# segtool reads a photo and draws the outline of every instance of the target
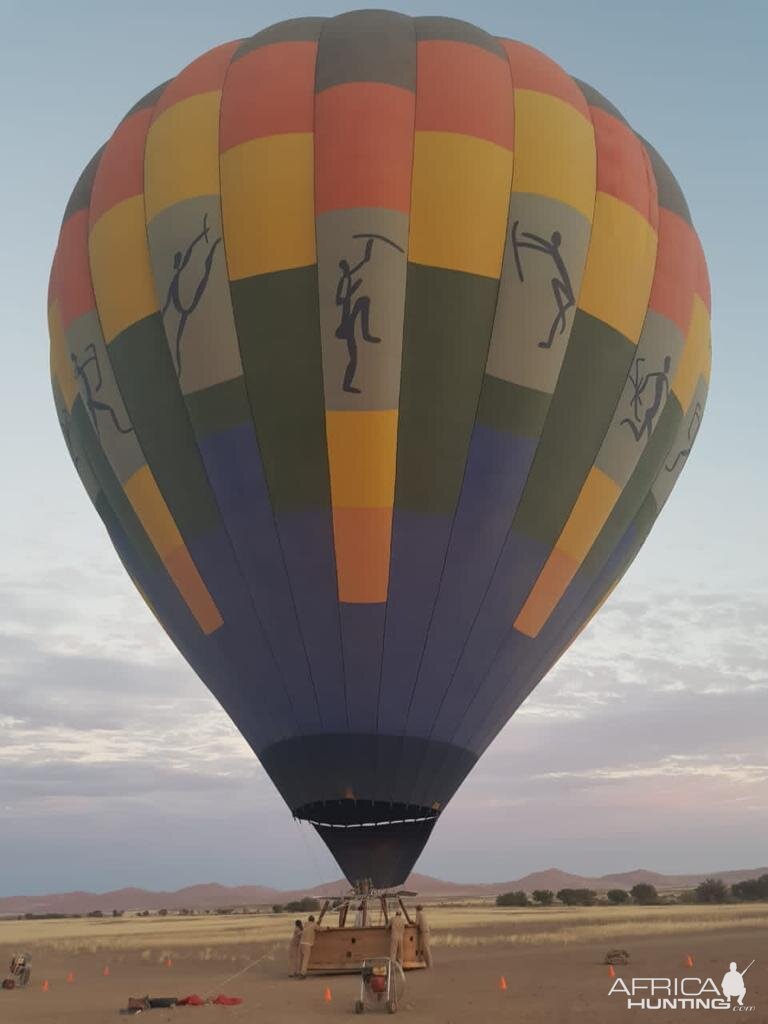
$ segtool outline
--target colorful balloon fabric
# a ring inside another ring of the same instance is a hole
[[[351,881],[369,877],[378,887],[404,881],[444,807],[495,735],[595,613],[635,557],[688,458],[702,419],[710,370],[709,289],[705,260],[682,193],[665,163],[610,103],[536,50],[453,19],[364,11],[332,18],[291,20],[210,51],[137,103],[85,169],[66,209],[50,282],[51,367],[57,412],[72,459],[127,571],[172,640],[236,723],[296,817],[313,822]]]

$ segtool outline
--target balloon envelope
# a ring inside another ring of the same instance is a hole
[[[710,373],[709,290],[704,258],[680,189],[665,164],[606,100],[537,51],[451,19],[363,11],[332,18],[291,20],[210,51],[135,105],[82,174],[68,205],[52,270],[49,303],[53,392],[73,462],[130,576],[178,648],[237,724],[297,818],[313,821],[349,879],[398,885],[411,869],[440,813],[493,737],[584,626],[634,558],[686,461],[701,421]]]

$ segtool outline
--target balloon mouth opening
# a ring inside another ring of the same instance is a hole
[[[326,801],[310,803],[294,809],[294,816],[317,826],[328,828],[364,828],[421,822],[435,822],[441,809],[437,806],[427,806],[367,800],[343,799],[335,801]]]

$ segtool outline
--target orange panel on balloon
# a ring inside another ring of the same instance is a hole
[[[698,258],[698,243],[693,229],[678,215],[664,208],[659,209],[659,242],[657,252],[655,273],[649,301],[649,308],[665,316],[676,324],[683,335],[687,333],[691,317],[694,291],[696,285]]]
[[[514,624],[517,630],[531,637],[536,637],[569,584],[578,570],[579,562],[556,548],[552,552]]]
[[[193,62],[176,77],[169,82],[158,101],[153,111],[153,121],[168,107],[192,96],[211,91],[217,91],[221,89],[232,55],[239,47],[239,40],[218,46],[207,52]]]
[[[62,226],[56,258],[56,273],[55,290],[59,303],[63,327],[67,328],[76,318],[93,309],[95,304],[88,253],[88,211],[83,209],[71,216]]]
[[[554,61],[536,49],[518,41],[502,39],[499,41],[506,51],[511,71],[514,88],[548,94],[568,103],[589,119],[589,110],[583,94],[570,76]]]
[[[388,585],[392,516],[392,508],[337,508],[333,509],[334,540],[336,556],[339,598],[340,602],[357,603],[378,603],[386,601]]]
[[[201,629],[206,634],[211,634],[223,624],[221,616],[197,569],[186,547],[180,547],[163,557],[163,561],[168,572]]]
[[[102,215],[123,200],[144,193],[144,153],[146,138],[152,115],[152,108],[144,108],[129,116],[118,126],[103,152],[91,195],[89,223],[94,225]]]
[[[478,47],[458,42],[429,40],[418,44],[416,130],[455,132],[482,138],[509,149],[513,149],[514,133],[514,97],[509,66],[502,58]]]
[[[359,82],[331,87],[317,95],[315,127],[316,157],[316,213],[355,207],[382,208],[408,212],[410,207],[415,101],[414,94],[408,90],[380,83]]]
[[[251,139],[289,133],[312,133],[314,124],[316,42],[287,42],[258,48],[232,63],[227,75],[222,98],[220,129],[220,148],[222,152]]]
[[[594,125],[598,156],[597,163],[597,190],[615,197],[633,207],[656,229],[658,224],[658,208],[656,180],[645,148],[633,131],[625,124],[601,109],[592,106],[591,114]]]

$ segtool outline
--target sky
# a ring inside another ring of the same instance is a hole
[[[763,866],[768,784],[768,550],[765,521],[768,487],[765,441],[767,154],[766,129],[768,7],[760,0],[675,0],[499,3],[442,1],[390,5],[395,11],[465,17],[490,32],[531,43],[607,96],[666,159],[682,186],[707,255],[713,292],[713,371],[708,406],[695,451],[642,552],[606,606],[496,739],[442,817],[416,869],[451,880],[503,881],[552,865],[592,875],[644,866],[669,873]],[[69,461],[50,396],[45,302],[49,268],[65,203],[83,166],[137,99],[217,43],[249,35],[282,18],[344,11],[337,3],[170,0],[120,4],[4,0],[0,10],[0,115],[6,147],[0,169],[4,206],[0,219],[0,430],[3,473],[0,537],[0,895],[139,886],[170,889],[202,881],[295,888],[338,877],[338,868],[310,827],[296,823],[238,732],[162,632],[127,579]]]

